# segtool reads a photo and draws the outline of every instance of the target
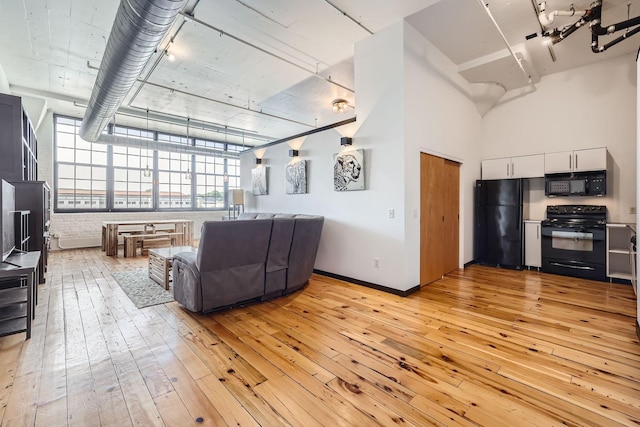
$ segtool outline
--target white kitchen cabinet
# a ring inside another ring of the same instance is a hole
[[[574,171],[592,171],[607,170],[607,150],[604,148],[587,149],[583,150],[575,150],[574,153],[575,160],[574,165]]]
[[[506,158],[488,159],[482,161],[482,179],[501,179],[544,177],[544,154],[538,155],[521,156]]]
[[[525,246],[525,266],[532,267],[540,268],[542,260],[541,253],[541,220],[524,220]]]
[[[486,180],[489,179],[506,179],[511,178],[511,158],[499,158],[497,159],[490,159],[482,161],[482,179]]]
[[[560,173],[607,170],[607,151],[605,147],[600,148],[588,149],[569,151],[544,154],[544,169],[545,173]]]
[[[529,178],[544,177],[544,155],[542,154],[535,155],[512,157],[512,178]]]
[[[632,262],[631,258],[632,254],[630,240],[634,234],[635,224],[626,224],[608,223],[606,227],[607,231],[606,242],[607,240],[607,276],[611,279],[617,279],[632,280]]]

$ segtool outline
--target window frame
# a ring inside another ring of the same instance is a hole
[[[223,207],[197,207],[198,189],[196,166],[196,156],[202,156],[218,160],[220,156],[212,155],[179,153],[183,156],[189,154],[190,159],[180,161],[181,165],[188,161],[191,178],[188,186],[191,205],[186,207],[173,207],[163,208],[160,199],[160,189],[162,185],[172,185],[160,182],[161,173],[159,169],[159,164],[162,159],[161,153],[170,153],[168,157],[177,153],[149,148],[149,165],[152,169],[151,183],[152,189],[152,206],[148,208],[123,208],[116,196],[116,171],[144,170],[141,163],[140,169],[126,165],[114,165],[114,157],[122,153],[114,153],[119,146],[97,143],[106,146],[106,166],[99,166],[105,168],[106,184],[104,208],[86,209],[84,199],[78,205],[74,197],[74,208],[60,207],[59,188],[59,165],[70,165],[74,167],[87,165],[75,162],[75,140],[80,137],[78,133],[81,123],[81,119],[58,114],[54,114],[53,157],[54,198],[53,213],[86,213],[109,212],[184,212],[207,211],[227,211],[229,206],[228,193],[229,188],[240,188],[228,186],[232,178],[223,181]],[[222,145],[225,151],[232,153],[240,153],[244,147],[238,144],[192,137],[164,132],[152,131],[153,141],[180,143],[190,146],[213,146],[220,150]],[[75,132],[74,137],[74,162],[59,161],[58,156],[58,123],[59,119],[74,121]],[[117,135],[127,137],[131,133],[148,136],[150,131],[133,127],[117,124]],[[104,131],[110,135],[114,135],[114,125],[110,123]],[[143,154],[144,149],[140,148],[139,161],[144,162],[147,156]],[[228,158],[222,157],[224,164],[224,174],[228,176],[227,170]],[[240,176],[240,169],[236,167],[238,175],[232,176],[239,184]],[[205,162],[205,176],[219,174],[206,171],[207,162]],[[77,179],[74,171],[74,196],[77,190],[75,183]],[[180,177],[181,187],[184,187],[184,178]],[[185,174],[187,170],[180,170],[179,174]],[[141,180],[141,187],[147,183]],[[119,131],[126,130],[126,135]],[[197,140],[205,144],[197,144]],[[163,169],[163,173],[170,172]],[[215,160],[209,162],[215,164]]]

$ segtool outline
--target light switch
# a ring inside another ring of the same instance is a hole
[[[388,216],[391,220],[392,219],[395,217],[395,213],[394,209],[389,209],[388,212]]]

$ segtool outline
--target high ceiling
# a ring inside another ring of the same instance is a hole
[[[531,0],[498,0],[486,2],[475,0],[407,0],[401,1],[369,0],[189,0],[121,107],[115,121],[145,127],[147,108],[154,128],[182,133],[188,116],[192,133],[218,139],[257,145],[305,132],[353,117],[357,114],[357,99],[354,89],[354,44],[370,35],[404,18],[454,62],[462,76],[471,82],[495,82],[510,90],[538,83],[543,76],[636,51],[640,40],[638,35],[598,54],[591,53],[589,28],[582,28],[552,48],[555,62],[540,36],[526,41],[524,36],[541,31]],[[3,0],[0,4],[0,63],[13,94],[46,99],[46,107],[60,113],[82,117],[94,83],[119,2],[112,0]],[[640,0],[605,0],[603,7],[603,27],[640,14]],[[336,114],[331,111],[331,101],[343,98],[352,106],[346,113]],[[570,1],[548,0],[547,10],[569,10]],[[578,17],[557,17],[554,27],[577,21]],[[522,64],[524,72],[507,49],[501,31]],[[589,1],[576,1],[573,6],[579,10],[589,7]],[[495,25],[484,7],[485,2],[495,20]]]

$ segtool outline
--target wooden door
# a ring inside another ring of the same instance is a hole
[[[458,268],[459,262],[459,168],[461,164],[421,152],[421,231],[420,254],[420,284],[424,285],[439,279],[447,273]]]

